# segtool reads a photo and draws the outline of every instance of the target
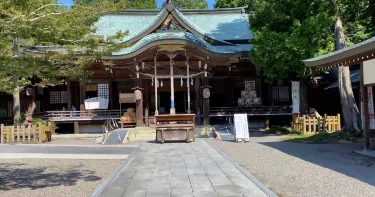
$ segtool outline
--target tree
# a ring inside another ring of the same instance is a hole
[[[347,43],[355,43],[360,42],[372,36],[374,32],[373,31],[371,13],[366,10],[371,6],[368,1],[363,1],[355,2],[348,0],[333,0],[333,5],[335,9],[335,15],[336,19],[335,26],[335,50],[340,50],[345,48]],[[342,110],[343,118],[346,126],[343,129],[349,132],[354,131],[360,132],[361,118],[352,89],[349,67],[338,66],[337,70],[338,78],[338,84]],[[346,39],[344,31],[350,34]],[[343,28],[343,19],[345,23],[347,28]]]
[[[299,79],[309,75],[312,72],[304,66],[302,60],[317,56],[333,50],[333,41],[331,28],[333,23],[333,10],[329,1],[323,0],[286,0],[288,1],[274,0],[270,1],[266,0],[253,0],[253,11],[250,17],[250,26],[255,38],[249,41],[254,45],[250,53],[250,58],[256,66],[260,68],[264,73],[267,82],[272,83],[280,83],[292,79]]]
[[[128,1],[122,0],[115,2],[112,0],[83,1],[69,6],[60,4],[55,0],[2,0],[0,4],[0,84],[0,92],[5,92],[12,93],[16,98],[23,87],[31,85],[45,87],[43,86],[60,84],[69,79],[86,80],[90,74],[88,70],[94,59],[103,54],[107,54],[124,46],[124,43],[116,42],[128,33],[126,32],[118,32],[114,35],[106,37],[95,35],[94,23],[103,15],[109,12],[115,12],[125,10]],[[30,51],[35,49],[31,46],[40,46],[37,48],[46,48],[53,47],[62,48],[59,53],[47,52],[41,55],[30,55]],[[15,104],[19,104],[19,98]]]
[[[216,1],[214,5],[215,8],[231,8],[240,7],[249,6],[249,8],[253,6],[252,5],[253,0],[216,0]]]
[[[129,5],[127,6],[131,9],[153,9],[157,8],[155,0],[129,0]]]
[[[208,4],[207,4],[206,0],[170,0],[166,2],[171,2],[172,4],[178,8],[183,9],[206,9],[208,8]],[[163,5],[165,5],[164,3]]]

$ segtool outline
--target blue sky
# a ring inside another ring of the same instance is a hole
[[[214,2],[215,4],[215,0],[207,0],[209,9],[212,9],[213,7]],[[58,0],[58,2],[66,4],[72,4],[72,1],[74,0]],[[156,0],[158,7],[160,7],[165,0]]]

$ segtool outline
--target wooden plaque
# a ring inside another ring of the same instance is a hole
[[[136,102],[135,98],[135,94],[133,93],[120,93],[119,96],[119,103],[134,103]]]

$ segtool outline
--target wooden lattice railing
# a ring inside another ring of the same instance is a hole
[[[52,140],[51,139],[51,135],[54,131],[53,132],[54,128],[51,124],[45,125],[32,125],[24,126],[26,125],[9,126],[5,126],[1,123],[0,138],[0,142],[1,144],[10,143],[40,143],[48,141]]]
[[[340,114],[337,114],[337,116],[327,116],[325,113],[324,117],[315,117],[305,116],[299,117],[294,115],[293,118],[292,127],[295,132],[299,132],[305,134],[310,134],[323,133],[323,132],[327,133],[331,133],[339,131],[341,131],[341,125]]]

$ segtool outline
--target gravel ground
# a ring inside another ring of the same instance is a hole
[[[355,154],[351,151],[360,149],[360,144],[302,144],[285,142],[281,142],[279,136],[264,136],[258,133],[253,133],[249,143],[238,143],[219,141],[212,139],[208,139],[256,177],[259,180],[280,196],[300,197],[304,196],[357,197],[375,196],[375,159]]]
[[[44,159],[14,159],[10,160],[0,160],[0,197],[39,197],[43,196],[64,197],[81,197],[90,196],[93,192],[111,173],[114,169],[118,167],[122,160],[66,160]]]

